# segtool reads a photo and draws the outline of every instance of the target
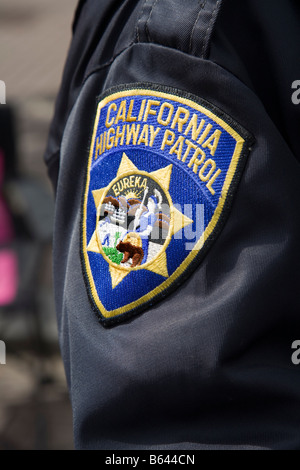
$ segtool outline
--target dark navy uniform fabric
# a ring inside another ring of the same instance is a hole
[[[221,0],[215,1],[145,0],[86,0],[79,3],[73,27],[74,33],[57,102],[45,157],[56,192],[56,210],[54,244],[54,279],[60,343],[73,407],[75,445],[79,449],[300,449],[300,368],[291,362],[291,343],[300,337],[300,306],[299,293],[300,185],[299,108],[291,102],[291,83],[300,77],[299,49],[300,39],[300,8],[296,1]],[[177,290],[139,315],[109,328],[103,327],[95,316],[88,298],[80,260],[80,218],[89,147],[95,119],[97,97],[111,86],[144,82],[174,87],[202,98],[219,108],[251,133],[255,140],[235,196],[227,222],[200,265]]]

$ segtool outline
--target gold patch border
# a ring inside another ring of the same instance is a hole
[[[83,206],[82,237],[82,247],[84,259],[85,269],[94,303],[98,308],[105,319],[110,319],[129,312],[144,304],[158,295],[174,283],[185,271],[199,253],[205,242],[213,232],[221,216],[231,184],[237,168],[245,141],[232,127],[208,109],[196,102],[178,95],[155,90],[148,88],[133,88],[121,91],[110,94],[102,99],[98,104],[95,122],[91,141]],[[221,194],[218,204],[210,221],[204,232],[197,242],[194,248],[172,275],[151,291],[137,300],[117,309],[109,311],[104,306],[99,298],[95,285],[88,258],[87,250],[86,229],[87,201],[90,182],[90,172],[97,129],[102,108],[110,102],[119,98],[131,97],[135,95],[150,96],[165,99],[170,99],[186,105],[200,112],[210,118],[218,124],[233,137],[236,142],[235,148],[222,189]]]

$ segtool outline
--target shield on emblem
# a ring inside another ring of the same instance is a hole
[[[251,141],[250,135],[229,117],[210,104],[194,96],[173,89],[145,84],[137,84],[110,89],[99,99],[90,149],[82,212],[82,262],[86,285],[94,309],[104,325],[110,325],[142,311],[169,293],[189,276],[198,265],[223,225],[242,172]]]

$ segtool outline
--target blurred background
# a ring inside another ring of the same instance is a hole
[[[0,0],[0,79],[6,83],[6,104],[0,104],[0,340],[6,343],[5,365],[2,357],[0,368],[0,450],[45,449],[73,449],[72,420],[70,404],[58,342],[52,283],[52,229],[54,208],[52,190],[43,160],[48,131],[71,37],[71,24],[78,0]]]

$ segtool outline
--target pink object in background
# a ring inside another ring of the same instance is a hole
[[[14,232],[12,220],[9,210],[3,197],[0,191],[0,193],[0,306],[8,305],[13,302],[17,294],[18,278],[18,266],[16,253],[5,245],[10,244],[14,238]],[[4,154],[0,149],[0,190],[4,179]],[[4,245],[2,249],[1,245]]]
[[[0,306],[8,305],[13,302],[15,298],[17,293],[18,277],[18,266],[16,254],[13,250],[9,249],[0,251]]]

